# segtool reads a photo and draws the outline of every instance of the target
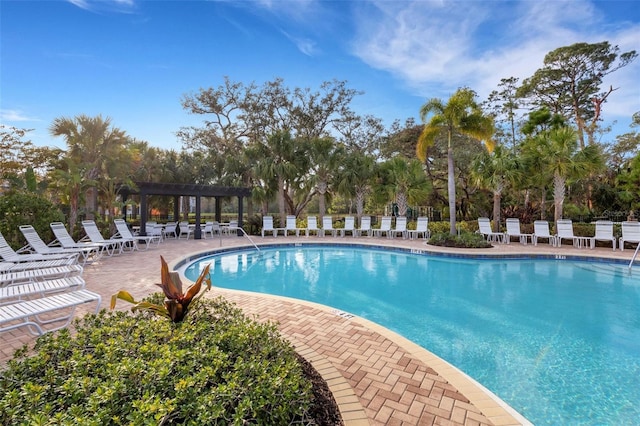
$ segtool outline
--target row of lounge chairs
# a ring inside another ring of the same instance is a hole
[[[86,265],[101,257],[149,248],[151,244],[161,242],[161,237],[157,235],[140,236],[132,233],[123,219],[115,219],[117,233],[108,239],[104,238],[94,221],[88,220],[82,222],[86,236],[78,241],[74,240],[61,222],[55,222],[50,225],[56,239],[47,245],[31,225],[24,225],[19,228],[28,244],[15,252],[3,236],[0,232],[0,325],[0,332],[26,326],[31,333],[38,335],[66,327],[72,319],[77,307],[85,303],[96,302],[96,313],[100,308],[101,296],[86,289],[82,274]]]
[[[261,233],[263,237],[270,232],[274,238],[281,233],[285,236],[295,234],[298,238],[303,231],[306,237],[314,233],[322,238],[328,234],[334,237],[339,235],[343,237],[348,234],[354,237],[369,236],[393,238],[400,236],[404,239],[429,238],[428,217],[418,217],[415,229],[407,229],[407,218],[402,216],[396,217],[395,226],[392,227],[392,216],[383,216],[379,228],[371,228],[371,216],[363,216],[360,220],[360,226],[356,228],[354,216],[346,216],[344,222],[344,227],[338,228],[334,227],[333,218],[330,216],[322,216],[322,227],[318,227],[317,216],[307,216],[307,226],[301,228],[297,226],[296,216],[290,215],[286,217],[286,226],[283,228],[274,227],[274,220],[272,216],[264,216],[262,229]]]
[[[578,248],[595,247],[597,241],[611,242],[614,252],[617,245],[617,239],[614,234],[614,225],[612,221],[600,220],[595,222],[595,234],[591,236],[578,236],[574,233],[572,220],[563,219],[556,221],[556,234],[550,232],[549,222],[544,220],[538,220],[534,222],[534,232],[530,234],[522,233],[519,218],[506,218],[506,232],[496,232],[492,230],[489,218],[478,218],[479,231],[489,242],[493,242],[509,244],[513,238],[517,238],[521,244],[525,244],[529,241],[536,246],[539,240],[545,240],[554,247],[560,247],[564,241],[571,241],[574,247]],[[622,222],[622,235],[619,239],[619,248],[624,251],[625,243],[640,243],[640,222],[629,222]]]

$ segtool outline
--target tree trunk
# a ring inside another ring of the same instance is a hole
[[[364,205],[365,191],[360,189],[356,189],[356,212],[358,220],[358,226],[361,226],[361,220],[364,209]]]
[[[279,211],[281,228],[286,226],[285,196],[284,195],[285,188],[284,187],[284,180],[282,177],[278,177],[278,205]]]
[[[327,186],[326,182],[319,182],[317,186],[317,190],[319,195],[319,215],[321,219],[325,214],[326,210],[326,200],[325,193],[326,195]]]
[[[396,194],[396,204],[398,208],[398,216],[406,216],[408,208],[408,202],[406,193],[401,191]]]
[[[554,178],[554,186],[553,190],[554,196],[554,219],[557,223],[558,220],[563,218],[563,205],[565,196],[566,182],[565,178],[555,173]]]
[[[494,228],[494,232],[500,232],[501,216],[501,191],[494,191],[493,196],[493,212]]]
[[[449,143],[448,154],[448,200],[449,204],[450,226],[450,235],[456,235],[456,202],[454,166],[453,150]]]

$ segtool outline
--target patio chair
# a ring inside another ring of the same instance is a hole
[[[521,244],[526,245],[529,238],[533,243],[533,235],[524,233],[521,232],[521,227],[520,222],[518,218],[506,218],[506,232],[504,236],[506,244],[510,244],[512,236],[518,238]]]
[[[202,230],[202,239],[207,239],[207,235],[213,238],[213,222],[209,221],[206,221]]]
[[[160,224],[156,222],[147,222],[145,228],[147,237],[148,236],[158,237],[158,243],[164,241],[164,225]]]
[[[365,233],[368,237],[372,236],[371,220],[371,216],[362,216],[360,220],[360,227],[356,229],[356,236],[360,237],[361,236]]]
[[[559,219],[556,223],[556,243],[557,247],[562,247],[562,239],[571,240],[574,247],[580,247],[580,241],[573,231],[573,227],[571,219]]]
[[[35,229],[30,225],[22,225],[18,227],[27,241],[27,245],[19,250],[18,253],[23,251],[28,252],[34,252],[38,254],[45,255],[74,254],[73,253],[80,254],[83,265],[87,263],[91,257],[92,261],[98,254],[99,250],[94,247],[86,248],[73,248],[49,247],[41,238]]]
[[[167,222],[164,227],[164,234],[165,238],[167,238],[171,237],[176,238],[178,237],[177,232],[178,223],[176,222]]]
[[[624,221],[622,224],[622,235],[620,238],[620,243],[619,245],[621,250],[623,252],[625,243],[636,243],[640,244],[640,222]]]
[[[265,233],[271,232],[273,236],[273,237],[277,237],[278,231],[283,230],[285,229],[281,228],[275,228],[274,225],[273,216],[263,216],[263,220],[261,234],[264,239]]]
[[[0,258],[8,262],[18,263],[59,259],[65,259],[71,263],[77,263],[80,256],[79,252],[71,253],[63,253],[55,255],[54,254],[44,255],[35,253],[21,254],[16,252],[8,243],[1,232],[0,234]]]
[[[334,237],[338,236],[337,235],[337,231],[338,230],[333,227],[332,217],[330,216],[323,216],[322,221],[322,227],[320,235],[322,237],[326,236],[326,232],[328,232]]]
[[[114,223],[118,232],[113,236],[115,237],[123,239],[125,242],[133,244],[133,250],[139,250],[140,248],[138,242],[142,241],[145,242],[145,250],[149,249],[151,243],[155,242],[159,244],[160,240],[157,236],[147,236],[133,235],[124,219],[115,219]]]
[[[373,235],[381,238],[384,233],[388,237],[390,237],[391,228],[391,224],[392,220],[391,216],[383,216],[381,221],[381,225],[380,228],[374,229],[373,230]]]
[[[317,225],[317,218],[314,216],[308,216],[307,219],[307,227],[303,229],[305,229],[305,236],[307,236],[308,237],[311,232],[315,232],[317,236],[318,234],[319,236],[320,230]]]
[[[482,234],[487,241],[487,242],[491,242],[504,243],[505,241],[505,234],[502,232],[494,232],[491,227],[491,223],[489,218],[485,217],[481,217],[477,219],[479,229],[478,233]]]
[[[403,239],[407,239],[407,218],[404,216],[397,216],[396,219],[395,228],[391,229],[388,233],[389,238],[394,238],[398,235],[401,235]]]
[[[595,243],[598,241],[608,241],[612,243],[613,252],[616,248],[616,238],[613,233],[614,226],[612,221],[604,220],[598,220],[595,224],[595,233],[594,237],[589,237],[591,249],[595,248]]]
[[[428,228],[428,217],[418,217],[417,220],[415,229],[407,231],[409,238],[413,240],[419,238],[421,234],[424,240],[428,239],[430,236],[430,232]]]
[[[538,220],[534,222],[534,233],[532,239],[534,246],[537,246],[538,240],[540,238],[544,239],[546,238],[551,246],[556,246],[556,240],[555,236],[551,235],[548,221],[544,220]]]
[[[287,215],[286,218],[286,224],[284,230],[284,236],[289,236],[289,232],[293,232],[296,236],[299,236],[299,228],[297,228],[297,223],[296,216],[294,215]]]
[[[193,234],[193,230],[188,221],[183,221],[179,223],[179,233],[178,238],[185,238],[188,240],[191,235]]]
[[[83,220],[82,225],[86,235],[79,241],[90,241],[94,243],[102,243],[109,244],[113,251],[111,252],[119,254],[123,253],[125,248],[125,242],[121,239],[105,239],[102,235],[94,220]]]
[[[346,217],[345,218],[344,226],[341,230],[340,228],[340,233],[341,237],[345,236],[347,232],[350,232],[353,237],[357,236],[356,235],[355,224],[355,218],[352,216],[348,216]]]
[[[97,243],[80,241],[76,242],[71,236],[62,222],[52,222],[50,226],[56,238],[49,246],[54,246],[58,245],[64,248],[95,248],[100,255],[105,253],[109,256],[113,255],[113,247],[107,243]]]
[[[231,220],[226,224],[222,225],[221,229],[223,234],[231,236],[232,235],[238,235],[239,228],[237,220]]]

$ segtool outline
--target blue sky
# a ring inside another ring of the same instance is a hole
[[[623,51],[640,50],[640,9],[636,0],[611,1],[428,1],[377,1],[259,0],[255,1],[25,0],[1,0],[0,5],[0,124],[35,130],[28,135],[35,144],[65,147],[64,139],[50,137],[48,130],[54,118],[81,115],[110,117],[114,126],[153,146],[179,150],[182,146],[173,133],[185,126],[202,125],[203,117],[188,114],[180,105],[181,96],[223,84],[224,75],[237,82],[261,84],[281,76],[286,86],[318,89],[323,80],[346,80],[349,87],[363,92],[351,105],[358,114],[379,116],[388,127],[395,119],[418,118],[419,107],[429,98],[447,99],[460,86],[473,88],[482,99],[505,77],[527,78],[543,65],[544,55],[555,48],[579,42],[609,42]],[[616,126],[603,140],[613,140],[616,134],[630,131],[631,114],[640,110],[640,59],[613,74],[604,83],[617,88],[604,107],[604,124]]]

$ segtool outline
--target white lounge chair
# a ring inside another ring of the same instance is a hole
[[[160,240],[157,236],[147,236],[133,235],[124,219],[114,219],[114,223],[118,232],[114,236],[114,238],[120,238],[127,243],[133,244],[133,250],[139,250],[138,242],[142,241],[146,243],[145,250],[149,248],[151,243],[155,242],[159,244]]]
[[[428,239],[430,235],[430,232],[428,228],[428,217],[418,217],[417,220],[415,229],[407,231],[409,238],[413,240],[419,238],[421,234],[424,240]]]
[[[624,221],[622,224],[622,235],[620,238],[620,243],[619,245],[621,250],[623,252],[625,243],[640,243],[640,222]]]
[[[369,237],[372,236],[371,220],[371,216],[362,216],[360,220],[360,226],[356,231],[356,236],[360,237],[361,236],[365,234]]]
[[[524,233],[521,232],[521,227],[520,222],[518,218],[506,218],[506,227],[505,240],[506,244],[510,244],[512,237],[518,238],[520,243],[524,245],[527,245],[527,240],[531,240],[533,243],[533,235]]]
[[[0,256],[4,261],[16,263],[60,259],[64,259],[71,263],[77,263],[80,256],[80,253],[65,253],[57,255],[45,255],[29,253],[31,254],[20,254],[13,250],[13,249],[8,243],[1,232],[0,234]]]
[[[346,217],[345,218],[344,226],[341,230],[340,228],[340,233],[341,237],[345,236],[347,232],[350,232],[353,237],[357,236],[356,235],[355,224],[355,218],[352,216],[348,216]]]
[[[540,238],[544,239],[546,238],[551,246],[556,246],[556,240],[555,236],[551,235],[548,221],[544,220],[538,220],[534,222],[534,233],[532,239],[534,246],[537,246],[538,240]]]
[[[265,233],[271,232],[273,236],[273,237],[277,237],[278,231],[283,230],[284,232],[284,228],[275,228],[274,225],[273,216],[263,216],[263,221],[261,235],[262,233],[262,237],[264,237]]]
[[[612,243],[613,252],[616,248],[616,238],[613,233],[614,231],[614,225],[612,221],[600,220],[595,222],[595,233],[594,237],[589,237],[590,245],[591,249],[595,248],[595,243],[598,241],[608,241]]]
[[[378,237],[382,237],[384,233],[387,237],[390,237],[391,228],[391,224],[392,220],[391,216],[383,216],[381,221],[381,225],[380,228],[374,229],[373,230],[373,235]]]
[[[23,262],[0,261],[0,272],[19,271],[34,269],[51,268],[70,265],[77,265],[77,260],[74,258],[62,258],[60,259],[54,259],[38,260]]]
[[[318,235],[320,234],[320,230],[317,225],[317,218],[314,216],[308,216],[307,219],[307,227],[303,229],[305,229],[305,235],[308,237],[311,232],[315,232],[317,236]]]
[[[59,245],[64,248],[95,248],[100,255],[105,253],[110,257],[113,253],[113,247],[107,243],[101,243],[85,242],[81,241],[77,242],[73,240],[72,236],[68,232],[65,226],[62,222],[52,222],[50,226],[56,238],[49,246]]]
[[[481,217],[477,219],[479,229],[478,232],[484,236],[488,242],[492,242],[503,243],[505,242],[505,234],[502,232],[496,232],[492,230],[491,225],[490,219],[486,217]]]
[[[292,215],[287,215],[286,218],[286,225],[284,229],[284,235],[289,237],[289,233],[292,232],[297,236],[299,236],[299,228],[297,228],[297,223],[296,216]]]
[[[98,256],[99,250],[94,247],[88,248],[71,248],[49,247],[41,238],[35,229],[30,225],[22,225],[18,227],[27,241],[27,246],[21,248],[18,252],[24,251],[33,252],[43,255],[50,255],[71,254],[76,253],[80,255],[85,265],[90,259]]]
[[[326,236],[326,232],[328,232],[334,237],[338,236],[337,235],[337,231],[338,230],[333,227],[332,217],[330,216],[323,216],[322,221],[322,227],[320,235],[322,237]]]
[[[562,239],[571,240],[574,247],[580,247],[580,241],[578,237],[574,235],[572,221],[569,219],[559,219],[556,223],[556,245],[561,248],[562,244]]]
[[[81,241],[90,241],[94,243],[108,244],[111,248],[112,252],[116,254],[122,254],[125,248],[125,242],[121,239],[105,239],[102,235],[96,223],[92,220],[83,220],[82,225],[86,235]]]
[[[14,284],[0,287],[0,305],[11,303],[31,297],[35,295],[44,296],[47,294],[73,289],[83,289],[85,286],[85,281],[79,276],[55,279],[49,279],[44,281],[30,282],[19,284]]]
[[[388,232],[389,238],[394,238],[398,235],[401,235],[403,239],[407,239],[407,218],[403,216],[397,216],[396,219],[395,228]]]
[[[101,300],[100,295],[84,289],[75,291],[61,293],[50,296],[29,300],[25,300],[0,306],[0,332],[11,330],[23,326],[28,326],[32,334],[40,335],[66,327],[70,322],[77,306],[86,303],[97,302],[95,313],[99,311]],[[46,320],[40,319],[40,315],[68,309],[72,310],[64,315]],[[62,325],[47,329],[43,328],[43,325],[59,322],[64,321]]]
[[[83,271],[82,265],[74,264],[71,265],[49,266],[34,267],[27,269],[14,269],[2,270],[0,273],[0,287],[20,283],[35,282],[45,280],[75,276],[80,276]],[[27,262],[23,264],[13,264],[16,265],[20,265],[31,264],[31,262]]]

